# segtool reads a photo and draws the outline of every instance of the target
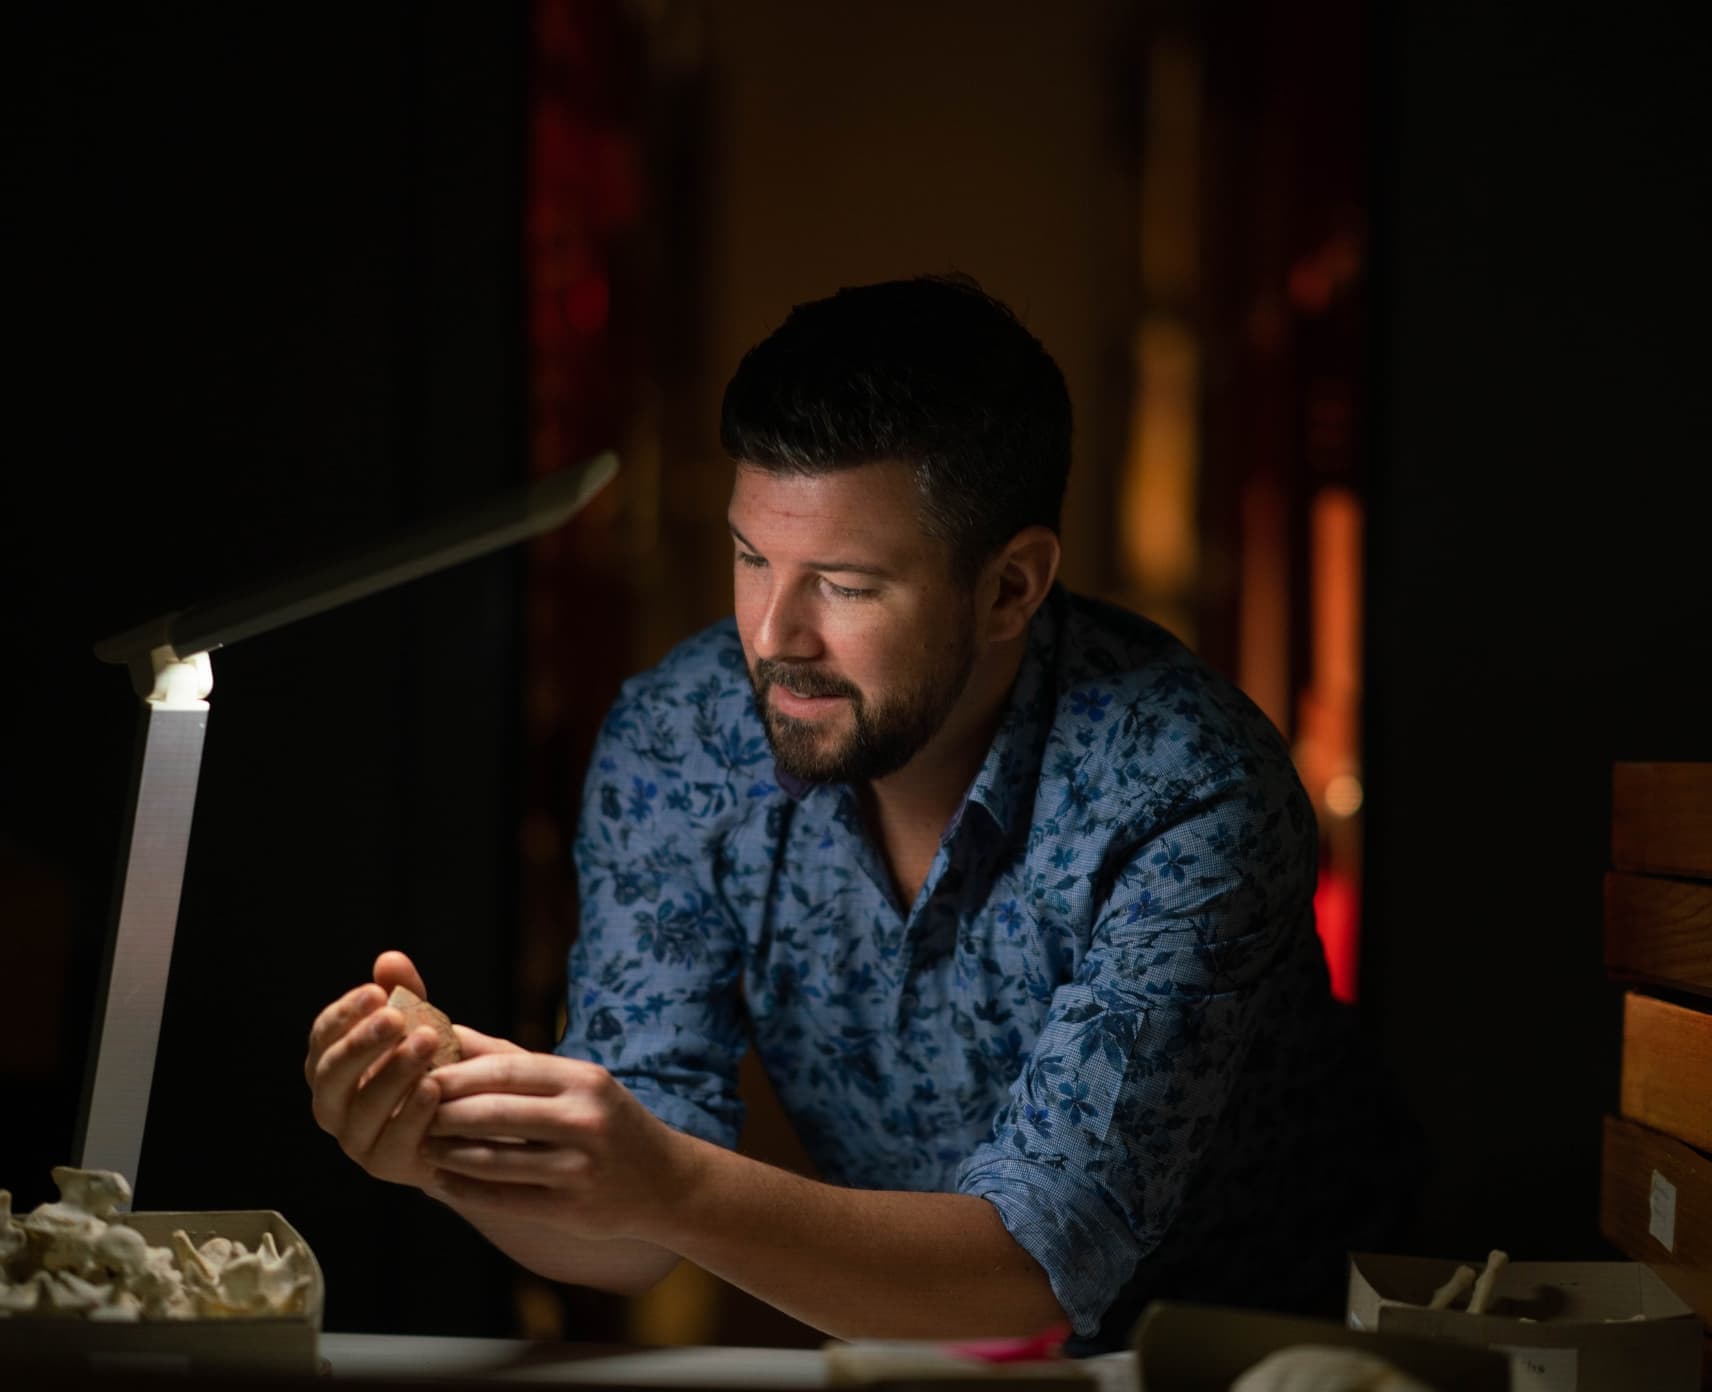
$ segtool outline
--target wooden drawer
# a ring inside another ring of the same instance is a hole
[[[1613,863],[1618,870],[1712,879],[1712,763],[1620,763],[1613,766]]]
[[[1712,996],[1712,884],[1613,872],[1606,875],[1604,898],[1604,959],[1607,972],[1646,980]]]
[[[1625,995],[1620,1100],[1620,1110],[1625,1117],[1704,1150],[1712,1150],[1712,1013],[1691,1009],[1635,992]]]
[[[1600,1228],[1605,1237],[1633,1259],[1647,1263],[1712,1326],[1712,1160],[1667,1136],[1616,1117],[1607,1117],[1604,1124]]]

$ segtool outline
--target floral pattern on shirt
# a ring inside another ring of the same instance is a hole
[[[729,1147],[741,1128],[737,1064],[752,1040],[786,1111],[826,1181],[857,1187],[967,1192],[990,1201],[1015,1239],[1041,1263],[1078,1334],[1087,1338],[1149,1292],[1153,1264],[1171,1293],[1244,1290],[1243,1262],[1275,1261],[1280,1244],[1253,1240],[1299,1197],[1302,1163],[1279,1179],[1281,1157],[1313,1154],[1314,1107],[1272,1104],[1325,1063],[1329,993],[1310,908],[1318,847],[1313,815],[1279,735],[1244,696],[1153,623],[1058,589],[1037,616],[999,730],[913,904],[902,905],[848,787],[801,785],[775,772],[731,620],[700,633],[624,687],[603,728],[590,767],[576,849],[582,925],[570,959],[568,1027],[558,1051],[602,1063],[668,1124]]]

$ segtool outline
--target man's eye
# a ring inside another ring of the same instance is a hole
[[[822,577],[821,583],[827,592],[836,598],[854,600],[872,598],[876,592],[871,589],[851,588],[840,586],[829,580]]]

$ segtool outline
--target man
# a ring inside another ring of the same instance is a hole
[[[425,987],[401,953],[317,1019],[307,1064],[318,1120],[368,1172],[439,1197],[524,1265],[555,1279],[637,1292],[686,1257],[815,1327],[846,1337],[1028,1333],[1067,1319],[1082,1350],[1117,1345],[1153,1294],[1297,1308],[1332,1300],[1366,1152],[1311,913],[1317,844],[1313,815],[1278,735],[1248,701],[1157,626],[1056,586],[1071,407],[1057,365],[1007,310],[965,281],[929,279],[861,287],[799,308],[742,362],[725,396],[721,438],[737,466],[730,506],[736,612],[624,686],[594,749],[576,849],[583,917],[570,965],[568,1027],[554,1055],[533,1054],[459,1026],[465,1060],[428,1071],[428,1032],[404,1041],[383,987]],[[823,1179],[811,1181],[736,1154],[738,1061],[751,1041]]]

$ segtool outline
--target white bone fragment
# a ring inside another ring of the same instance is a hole
[[[235,1257],[244,1255],[245,1251],[244,1245],[222,1236],[216,1235],[204,1242],[198,1250],[204,1260],[217,1278],[227,1263]]]
[[[219,1287],[220,1299],[234,1309],[251,1310],[264,1303],[260,1292],[261,1262],[258,1256],[247,1253],[230,1261],[222,1275]]]
[[[214,1234],[197,1247],[183,1228],[172,1233],[169,1247],[154,1247],[126,1221],[105,1222],[132,1198],[129,1184],[115,1172],[56,1167],[54,1173],[62,1198],[15,1220],[9,1191],[0,1190],[0,1317],[58,1315],[112,1322],[300,1312],[313,1280],[313,1260],[300,1241],[281,1254],[272,1233],[265,1233],[254,1254],[233,1239]]]
[[[9,1190],[0,1189],[0,1269],[23,1251],[28,1237],[22,1225],[12,1215],[12,1197]]]
[[[199,1313],[198,1302],[182,1282],[168,1289],[165,1294],[154,1300],[144,1299],[144,1318],[149,1319],[195,1319]]]
[[[82,1270],[89,1266],[93,1258],[93,1245],[107,1226],[102,1220],[73,1205],[61,1202],[40,1205],[22,1219],[30,1251],[37,1265],[44,1270]]]
[[[122,1323],[140,1322],[143,1310],[143,1301],[129,1290],[117,1289],[107,1303],[88,1311],[86,1318],[92,1321]]]
[[[1475,1284],[1468,1308],[1471,1314],[1485,1314],[1499,1275],[1509,1260],[1505,1252],[1494,1249],[1489,1254],[1486,1265]]]
[[[124,1224],[109,1224],[93,1245],[95,1259],[117,1277],[128,1289],[132,1282],[144,1276],[148,1269],[148,1246],[141,1233]]]
[[[1466,1265],[1459,1265],[1451,1277],[1435,1290],[1426,1308],[1440,1310],[1450,1308],[1453,1303],[1475,1280],[1476,1274],[1472,1268]]]
[[[22,1218],[19,1222],[28,1235],[52,1239],[63,1235],[90,1236],[92,1241],[106,1226],[102,1221],[81,1208],[61,1202],[51,1202],[40,1205]]]
[[[34,1279],[41,1284],[42,1295],[37,1308],[42,1311],[65,1315],[81,1315],[105,1303],[106,1297],[105,1289],[84,1280],[69,1271],[41,1271]]]
[[[1309,1344],[1278,1349],[1247,1369],[1231,1386],[1231,1392],[1432,1392],[1426,1385],[1409,1376],[1389,1362],[1365,1350]]]
[[[52,1273],[38,1270],[31,1275],[26,1283],[33,1292],[33,1309],[39,1313],[52,1313],[56,1307],[54,1282]]]
[[[247,1292],[251,1298],[245,1298],[246,1292],[242,1290],[234,1293],[240,1298],[230,1299],[222,1290],[210,1291],[197,1290],[192,1293],[198,1317],[218,1319],[253,1316],[267,1313],[267,1305],[254,1291]]]
[[[171,1234],[172,1250],[188,1284],[212,1290],[218,1287],[216,1273],[193,1244],[184,1229],[176,1229]]]
[[[103,1170],[87,1170],[66,1166],[57,1166],[52,1169],[52,1176],[60,1191],[61,1203],[79,1209],[99,1219],[108,1219],[120,1205],[129,1204],[133,1196],[131,1186],[121,1173]]]
[[[91,1300],[105,1302],[108,1292],[108,1284],[96,1281],[91,1281],[69,1272],[59,1272],[54,1274],[54,1283],[70,1298],[78,1301]]]
[[[174,1317],[177,1312],[193,1313],[194,1307],[184,1289],[184,1279],[171,1251],[166,1248],[147,1246],[142,1270],[133,1274],[128,1287],[143,1300],[145,1317],[153,1319]]]
[[[269,1309],[278,1312],[295,1312],[302,1309],[305,1295],[312,1279],[308,1266],[308,1251],[301,1242],[294,1242],[285,1254],[279,1255],[270,1233],[264,1234],[263,1245],[266,1250],[258,1253],[259,1269],[259,1291]],[[270,1261],[268,1251],[276,1254]]]
[[[41,1288],[33,1276],[26,1280],[13,1285],[0,1282],[0,1315],[9,1315],[13,1313],[27,1313],[35,1310],[40,1298]]]

